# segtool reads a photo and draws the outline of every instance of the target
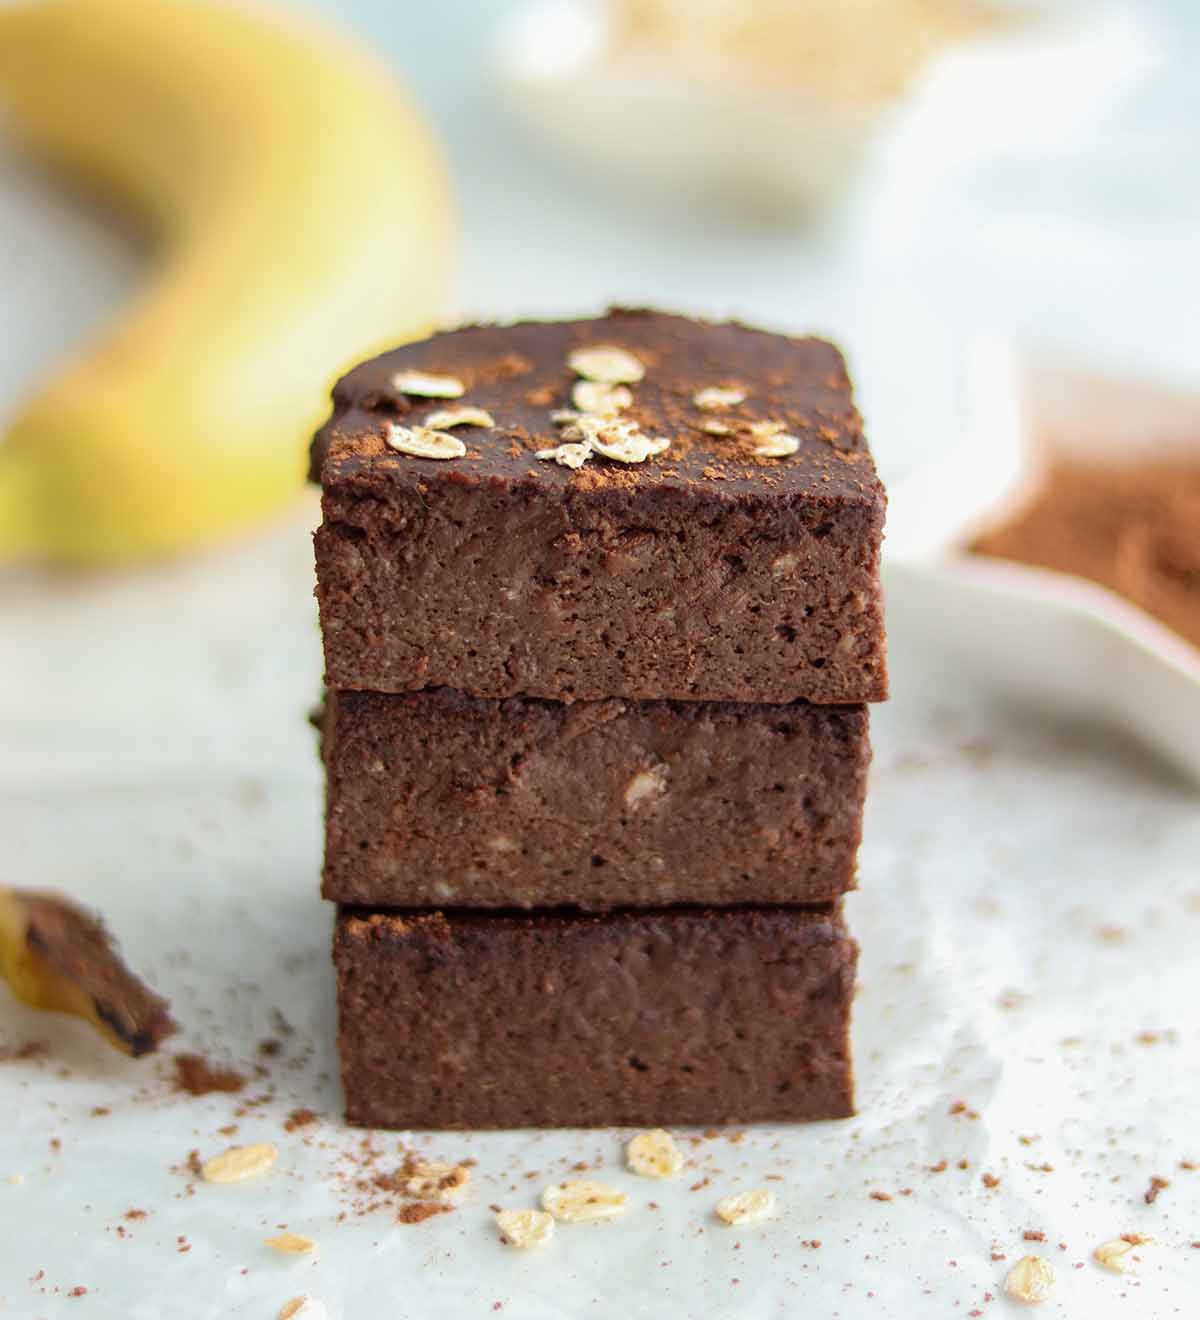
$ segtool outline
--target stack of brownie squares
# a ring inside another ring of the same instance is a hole
[[[849,1022],[857,950],[842,921],[841,896],[854,885],[869,756],[867,704],[887,695],[879,559],[885,504],[840,354],[828,343],[643,311],[614,310],[598,320],[467,327],[391,352],[357,367],[335,387],[333,415],[314,440],[313,471],[324,492],[316,555],[327,686],[322,743],[328,778],[324,895],[338,905],[335,941],[346,1116],[359,1125],[402,1128],[708,1124],[836,1118],[853,1112]]]

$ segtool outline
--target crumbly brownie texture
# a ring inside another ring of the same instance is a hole
[[[469,327],[396,350],[355,368],[334,390],[334,415],[313,441],[313,471],[324,487],[323,523],[316,536],[318,587],[329,686],[390,692],[444,685],[487,698],[528,695],[565,701],[608,698],[841,703],[881,700],[887,693],[878,566],[885,501],[854,405],[842,357],[831,344],[643,311],[616,311],[593,321]],[[671,447],[638,463],[622,463],[595,453],[577,470],[535,456],[565,438],[552,413],[573,407],[571,352],[596,345],[622,347],[645,368],[620,416]],[[401,392],[397,373],[417,371],[451,377],[464,387],[454,405],[485,409],[496,425],[456,427],[465,454],[445,462],[394,450],[386,440],[392,426],[418,427],[448,400]],[[777,423],[795,443],[795,453],[759,458],[760,423]],[[695,401],[714,386],[745,393],[744,401]]]
[[[467,697],[447,688],[412,694],[330,693],[323,742],[329,777],[324,894],[339,903],[388,908],[655,907],[673,904],[796,904],[829,901],[852,887],[869,757],[867,708],[624,701],[561,703],[519,698],[497,701]]]
[[[836,908],[621,913],[603,917],[547,914],[524,916],[339,914],[335,935],[342,1068],[348,1120],[361,1125],[407,1129],[703,1124],[831,1119],[850,1115],[853,1108],[848,1028],[856,955]]]

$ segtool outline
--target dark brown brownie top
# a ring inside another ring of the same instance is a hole
[[[352,369],[334,388],[334,413],[312,442],[312,476],[327,483],[364,477],[411,486],[450,475],[466,484],[493,480],[542,482],[547,489],[703,485],[714,495],[776,492],[790,500],[810,494],[824,498],[883,499],[842,358],[836,347],[819,339],[779,336],[731,322],[713,323],[645,310],[612,309],[605,317],[578,321],[469,326],[394,350]],[[612,346],[632,354],[644,368],[644,378],[626,385],[633,398],[617,419],[635,423],[643,435],[670,439],[670,448],[639,463],[623,463],[595,454],[578,470],[534,456],[565,441],[551,414],[573,408],[572,388],[581,378],[567,362],[573,350]],[[435,412],[464,405],[490,412],[496,427],[458,426],[451,433],[467,447],[465,456],[445,460],[411,456],[389,447],[386,438],[391,426],[418,427]],[[462,382],[461,398],[424,397],[401,392],[393,378],[405,370],[430,373]],[[755,423],[775,423],[798,443],[794,455],[759,458],[754,451],[766,437],[751,430]],[[711,409],[699,407],[694,396],[715,387],[745,391],[744,401]],[[716,422],[729,432],[715,436],[703,428]]]

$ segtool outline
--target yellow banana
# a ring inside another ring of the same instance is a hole
[[[166,1002],[151,991],[123,966],[100,922],[61,896],[0,888],[0,979],[7,980],[14,994],[32,1007],[72,1014],[88,1021],[116,1048],[135,1057],[154,1051],[165,1037],[175,1030]]]
[[[25,406],[0,444],[0,562],[26,557],[99,564],[170,553],[217,537],[276,510],[301,487],[307,434],[321,417],[332,379],[351,362],[395,342],[426,333],[441,309],[449,266],[450,208],[439,156],[420,119],[382,67],[324,30],[205,0],[49,0],[0,9],[0,115],[27,149],[129,213],[155,242],[158,262],[146,288],[97,343],[51,379]]]

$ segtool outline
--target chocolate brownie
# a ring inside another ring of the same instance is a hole
[[[323,743],[329,778],[324,894],[339,903],[388,908],[657,907],[672,904],[815,903],[835,898],[852,887],[869,758],[867,708],[618,700],[565,704],[535,699],[479,700],[445,688],[401,695],[347,692],[329,694]]]
[[[853,1108],[848,1032],[856,953],[836,906],[822,909],[727,909],[583,915],[368,914],[342,910],[335,932],[342,1066],[348,1120],[362,1125],[406,1129],[705,1124],[828,1119],[848,1116]]]
[[[534,696],[565,701],[607,698],[842,703],[882,700],[887,693],[878,559],[885,504],[840,353],[829,343],[644,311],[616,311],[595,320],[469,327],[401,348],[359,366],[335,386],[333,415],[313,441],[313,471],[323,485],[323,522],[316,535],[318,589],[329,686],[391,692],[445,685],[482,697]]]

